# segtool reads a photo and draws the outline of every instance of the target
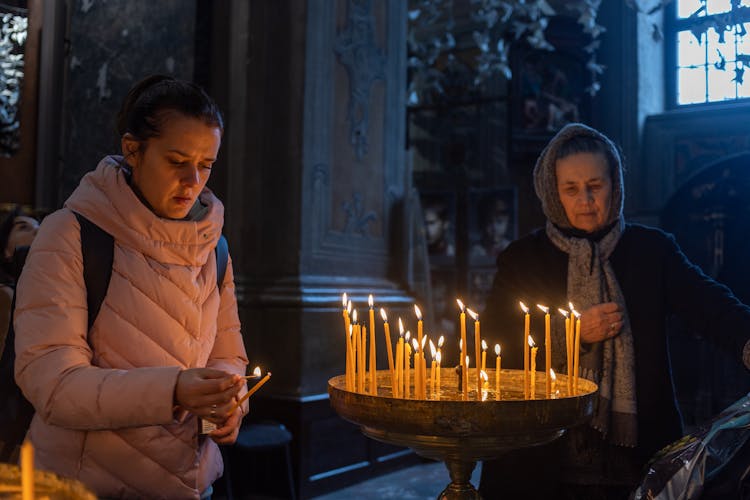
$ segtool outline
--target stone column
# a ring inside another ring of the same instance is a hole
[[[327,379],[344,371],[344,331],[341,313],[341,293],[348,292],[362,316],[366,316],[367,294],[373,292],[378,305],[405,316],[412,300],[405,291],[406,257],[402,219],[410,178],[405,162],[406,3],[398,0],[291,0],[287,2],[234,2],[229,9],[229,31],[225,35],[227,67],[214,78],[215,91],[227,107],[227,131],[223,150],[226,179],[227,232],[233,257],[245,339],[251,363],[273,372],[273,377],[251,406],[255,412],[283,421],[295,433],[295,470],[302,495],[321,490],[328,477],[341,484],[339,472],[354,463],[378,464],[377,458],[395,451],[374,444],[332,413],[327,402]],[[379,367],[387,367],[381,322],[378,318]],[[345,434],[352,444],[342,448],[327,442]]]

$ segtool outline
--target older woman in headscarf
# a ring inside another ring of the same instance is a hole
[[[749,365],[750,309],[738,301],[729,289],[712,280],[686,258],[672,236],[654,228],[624,222],[623,213],[623,166],[617,147],[604,134],[582,124],[569,124],[559,132],[541,153],[534,170],[534,186],[547,219],[546,225],[511,244],[497,259],[498,269],[484,315],[487,335],[501,338],[505,368],[523,367],[521,340],[522,316],[518,303],[545,304],[554,309],[572,303],[581,314],[581,355],[579,374],[600,385],[591,423],[570,430],[564,438],[547,446],[516,451],[497,461],[484,462],[480,491],[489,499],[501,493],[509,498],[625,498],[638,482],[643,465],[658,450],[682,435],[681,421],[674,397],[667,343],[667,319],[674,313]],[[561,315],[552,325],[552,366],[558,374],[567,372],[564,326]]]

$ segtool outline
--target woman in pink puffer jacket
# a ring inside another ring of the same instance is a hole
[[[242,378],[247,362],[237,310],[231,261],[221,287],[217,287],[216,247],[223,225],[223,204],[205,187],[220,145],[223,128],[221,115],[212,99],[194,84],[154,75],[138,83],[130,91],[117,118],[123,157],[105,157],[94,171],[87,174],[62,208],[45,219],[33,244],[18,285],[15,317],[17,382],[36,410],[29,433],[39,467],[82,481],[99,496],[117,498],[202,498],[210,495],[212,482],[222,474],[222,462],[217,444],[233,443],[247,407],[232,411],[245,386]],[[84,216],[114,237],[112,276],[105,299],[90,331],[87,327],[86,289],[82,275],[80,228],[73,211]],[[199,419],[213,421],[219,428],[208,435],[199,434]]]

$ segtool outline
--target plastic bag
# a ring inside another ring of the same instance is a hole
[[[689,434],[669,445],[656,454],[649,465],[644,479],[630,498],[637,500],[686,500],[704,498],[750,498],[750,422],[750,393],[730,406],[713,419],[700,427],[696,432]]]

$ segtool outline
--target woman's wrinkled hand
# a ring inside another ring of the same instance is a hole
[[[238,393],[244,385],[244,379],[238,375],[219,370],[208,368],[193,368],[182,370],[178,376],[175,391],[175,403],[184,409],[206,420],[219,424],[228,420],[235,404],[235,399]]]
[[[615,302],[607,302],[590,307],[581,313],[581,342],[586,343],[593,343],[602,341],[614,337],[618,335],[623,325],[623,312],[621,307]]]

